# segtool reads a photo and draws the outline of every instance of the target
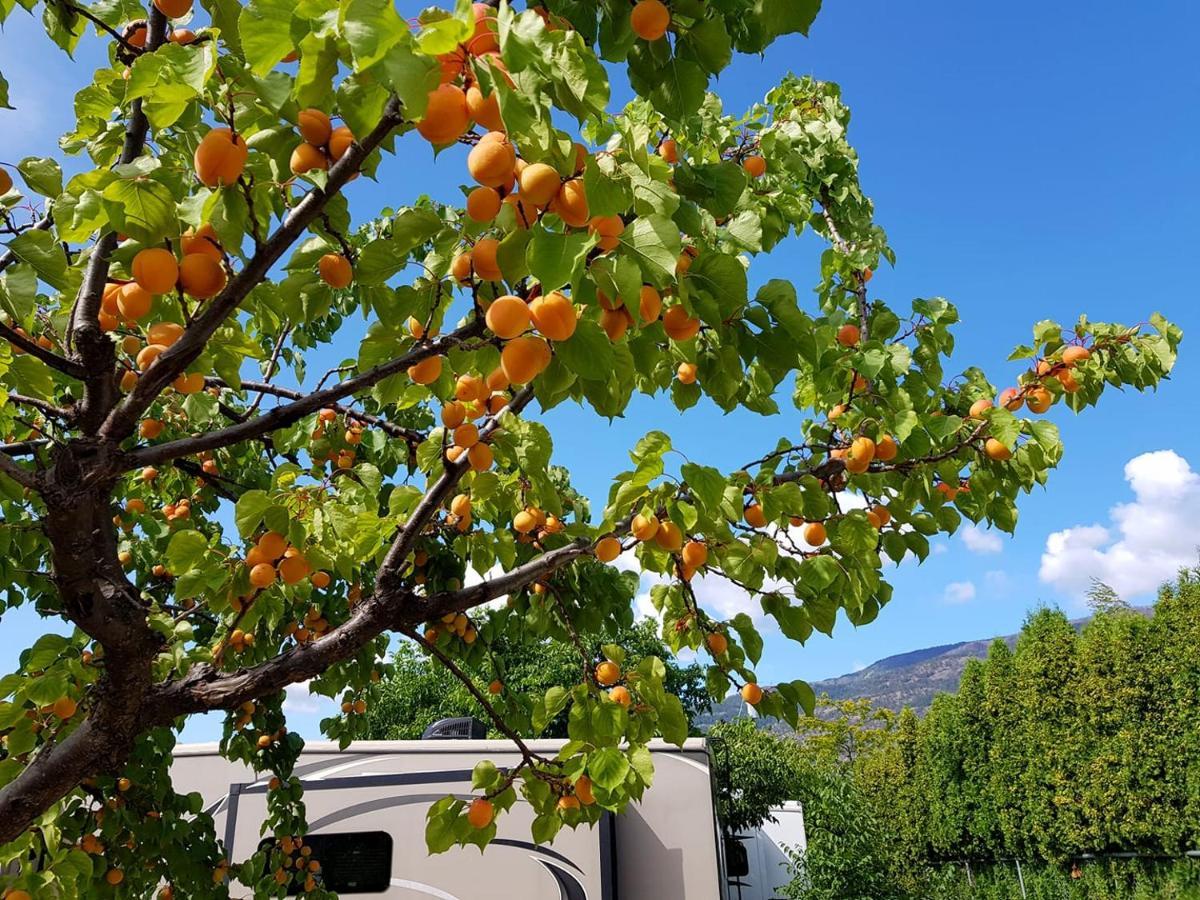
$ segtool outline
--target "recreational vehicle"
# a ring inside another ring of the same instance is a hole
[[[563,829],[551,845],[536,845],[530,838],[531,810],[521,801],[500,820],[497,837],[483,854],[474,846],[429,856],[424,841],[425,814],[430,804],[448,794],[471,797],[471,771],[480,759],[490,759],[499,766],[516,765],[520,758],[510,742],[473,739],[359,742],[342,751],[333,743],[308,742],[294,771],[304,784],[310,843],[327,887],[342,896],[371,895],[394,900],[760,900],[776,894],[760,886],[778,873],[754,873],[764,858],[759,835],[724,837],[718,821],[709,751],[704,739],[689,739],[682,748],[658,742],[651,745],[655,766],[655,782],[643,799],[620,816],[606,815],[596,828]],[[232,860],[252,854],[262,839],[269,774],[257,775],[248,767],[221,758],[215,744],[178,746],[171,773],[177,791],[200,793]],[[558,752],[561,741],[532,741],[529,748],[546,756]],[[730,871],[726,870],[726,845],[735,857]],[[778,852],[768,858],[777,866]]]

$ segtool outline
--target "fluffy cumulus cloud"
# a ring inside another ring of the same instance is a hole
[[[1055,532],[1048,536],[1039,571],[1041,580],[1074,597],[1083,597],[1093,578],[1107,584],[1128,600],[1153,593],[1162,582],[1173,577],[1179,568],[1196,564],[1199,541],[1194,530],[1195,511],[1200,505],[1200,477],[1186,460],[1170,449],[1141,454],[1126,463],[1124,474],[1134,496],[1133,501],[1116,505],[1110,511],[1110,524],[1088,523]]]
[[[331,715],[336,709],[336,704],[330,698],[312,693],[308,680],[288,686],[285,690],[285,697],[282,710],[289,715],[314,715],[318,714]]]
[[[961,539],[970,552],[978,554],[996,554],[1001,552],[1003,547],[1001,536],[995,532],[976,525],[970,525],[960,532]]]
[[[958,581],[947,584],[943,593],[943,599],[945,603],[957,605],[967,603],[975,598],[977,591],[973,581]]]

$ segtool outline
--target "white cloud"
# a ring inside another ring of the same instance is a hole
[[[960,532],[962,541],[970,552],[978,554],[996,554],[1002,551],[1002,540],[999,534],[988,529],[982,528],[977,525],[970,525]]]
[[[974,599],[976,595],[976,588],[973,582],[969,581],[959,581],[947,584],[944,590],[943,597],[943,601],[948,604],[964,604]]]
[[[1000,570],[990,570],[986,572],[984,577],[987,588],[993,593],[1003,593],[1008,589],[1010,582],[1007,572]]]
[[[336,707],[333,700],[327,697],[315,694],[310,691],[310,684],[308,680],[290,685],[286,688],[283,709],[284,713],[290,715],[314,715],[320,713],[326,713],[331,714]]]
[[[1136,499],[1111,507],[1109,526],[1096,523],[1075,526],[1049,534],[1041,560],[1039,579],[1075,597],[1083,597],[1094,578],[1106,583],[1127,599],[1153,593],[1162,582],[1172,578],[1181,567],[1196,564],[1198,540],[1194,529],[1195,511],[1200,503],[1200,478],[1186,460],[1170,449],[1141,454],[1126,463],[1124,475]]]

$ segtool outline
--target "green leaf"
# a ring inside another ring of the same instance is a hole
[[[7,109],[15,109],[10,105],[9,98],[9,84],[0,72],[0,108]]]
[[[58,163],[50,158],[27,157],[20,162],[17,167],[28,187],[32,190],[46,197],[56,197],[63,192],[62,170]]]
[[[235,505],[235,521],[240,535],[244,538],[249,538],[258,528],[262,523],[267,510],[272,504],[270,498],[264,490],[252,489],[244,493],[237,501]]]
[[[254,73],[262,77],[272,70],[295,46],[291,33],[293,16],[297,6],[290,0],[250,0],[239,17],[238,24],[244,55]]]
[[[150,245],[159,243],[165,236],[177,234],[179,226],[174,199],[166,186],[156,181],[144,177],[132,180],[116,180],[106,187],[102,195],[102,202],[113,226],[141,243]]]
[[[583,379],[599,381],[608,379],[611,375],[614,362],[614,352],[611,341],[597,323],[588,319],[581,319],[578,323],[575,333],[568,341],[555,343],[555,352],[564,365]]]
[[[27,230],[8,243],[9,248],[17,258],[31,266],[42,281],[58,290],[65,290],[69,282],[67,262],[62,248],[48,231],[40,230]]]
[[[539,223],[532,230],[532,237],[526,249],[526,261],[530,272],[541,284],[544,292],[555,290],[571,282],[574,273],[583,267],[589,250],[595,245],[596,237],[584,231],[561,234],[547,230]]]
[[[393,47],[408,40],[409,34],[408,27],[398,14],[394,3],[389,0],[343,0],[339,17],[339,27],[351,50],[356,70],[361,71],[370,67],[384,58]]]
[[[164,561],[169,571],[176,575],[181,575],[197,568],[207,553],[208,543],[204,535],[198,531],[189,529],[179,531],[172,535],[167,547]]]
[[[621,245],[634,256],[642,270],[646,280],[660,286],[673,278],[676,263],[682,248],[678,229],[671,220],[663,216],[652,215],[638,218],[623,233],[620,238]]]
[[[129,98],[143,98],[143,108],[152,126],[156,129],[164,128],[173,124],[183,115],[189,103],[201,95],[207,80],[215,66],[214,45],[210,42],[196,47],[187,47],[172,43],[166,44],[154,53],[143,54],[134,61],[128,84]]]
[[[625,756],[619,749],[612,747],[607,747],[595,751],[587,757],[587,770],[593,782],[597,785],[607,790],[614,790],[622,785],[630,768],[629,762]]]

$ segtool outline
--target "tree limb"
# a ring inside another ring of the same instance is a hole
[[[86,376],[85,368],[75,361],[64,358],[43,347],[35,341],[23,335],[4,322],[0,322],[0,336],[22,350],[60,372],[75,379],[82,379]]]
[[[205,303],[203,312],[189,324],[182,337],[158,358],[140,378],[135,388],[107,417],[100,429],[100,436],[111,441],[120,441],[132,434],[138,420],[162,390],[200,356],[208,340],[249,294],[268,274],[272,267],[320,214],[326,205],[357,172],[366,159],[403,120],[401,102],[394,96],[388,103],[379,124],[361,142],[355,141],[342,158],[329,169],[325,188],[313,187],[290,212],[282,224],[234,277],[217,297]]]
[[[262,414],[230,426],[202,434],[143,448],[124,455],[120,461],[124,470],[165,462],[177,457],[220,448],[256,438],[290,424],[338,400],[370,387],[428,357],[440,354],[482,330],[482,323],[474,319],[461,328],[426,343],[419,344],[405,354],[327,389],[308,394],[293,402],[276,407]]]

